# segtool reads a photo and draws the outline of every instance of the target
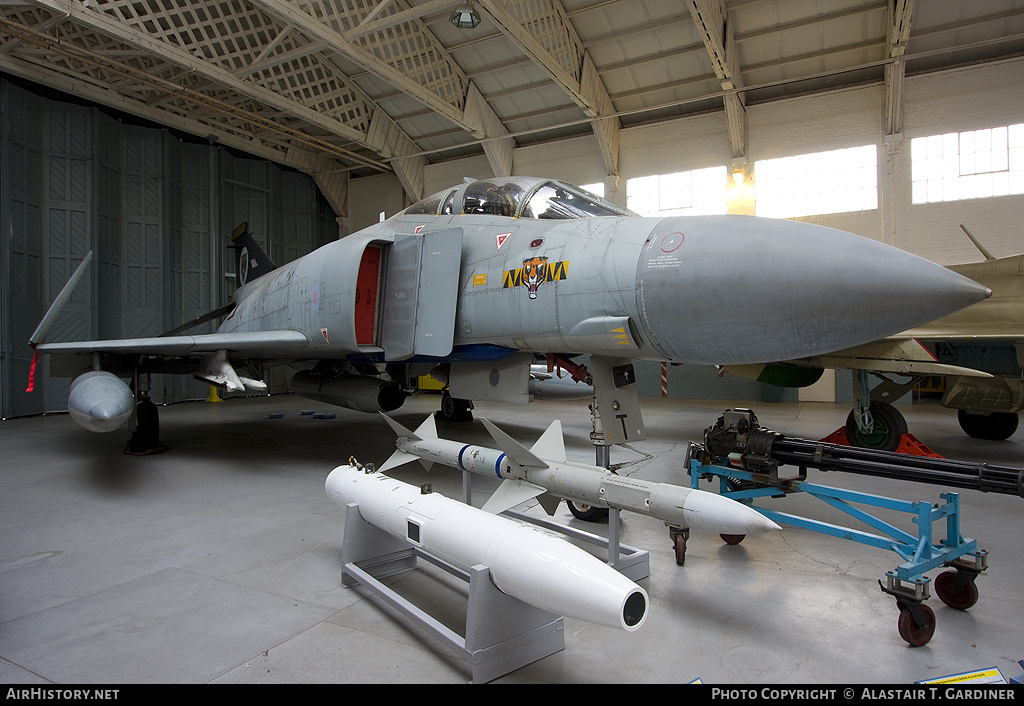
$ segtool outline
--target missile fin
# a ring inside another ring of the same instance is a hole
[[[420,441],[421,437],[410,431],[381,411],[381,415],[396,434],[397,436],[407,438],[413,441]],[[423,430],[423,425],[421,425],[420,430]],[[434,435],[436,438],[436,433]]]
[[[421,460],[419,457],[399,450],[396,450],[392,455],[378,470],[379,473],[384,473],[394,468],[398,467],[415,460]],[[430,470],[428,466],[427,470]]]
[[[481,418],[481,421],[496,443],[498,447],[506,456],[509,460],[520,466],[540,468],[547,468],[549,465],[502,431],[486,419]]]
[[[482,510],[496,514],[500,513],[546,492],[545,488],[517,479],[506,479],[491,496],[483,506]]]
[[[566,462],[566,456],[560,420],[555,419],[548,427],[531,449],[531,451],[534,455],[561,463]]]
[[[541,506],[549,516],[553,516],[557,510],[559,502],[562,501],[560,497],[549,492],[543,494],[538,497],[538,501]]]
[[[424,438],[438,438],[434,415],[432,414],[427,416],[423,423],[416,429],[415,434],[416,434]]]

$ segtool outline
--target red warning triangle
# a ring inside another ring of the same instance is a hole
[[[500,234],[496,234],[496,246],[499,251],[506,240],[511,234],[511,232]]]

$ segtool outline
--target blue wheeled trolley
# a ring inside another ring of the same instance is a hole
[[[806,482],[808,468],[882,476],[935,484],[1014,494],[1024,497],[1024,471],[937,458],[920,457],[791,438],[760,427],[750,409],[726,410],[705,433],[704,445],[690,443],[685,462],[694,489],[701,479],[719,479],[720,494],[750,505],[775,522],[814,531],[895,552],[904,561],[895,570],[887,572],[881,590],[895,598],[899,611],[898,634],[912,646],[926,645],[935,631],[935,614],[924,602],[930,597],[931,580],[924,574],[942,566],[951,569],[936,576],[934,591],[945,604],[960,611],[972,607],[980,596],[974,579],[988,568],[986,550],[978,549],[976,540],[961,535],[959,493],[941,493],[942,503],[901,500]],[[877,534],[755,506],[756,500],[800,492],[814,497],[874,529]],[[859,506],[909,513],[917,527],[916,536],[876,517]],[[686,532],[675,532],[677,562],[681,564],[685,553]],[[785,478],[778,473],[781,465],[798,466],[799,473]],[[935,539],[935,524],[945,524],[944,539]],[[737,544],[744,536],[721,535],[726,543]]]

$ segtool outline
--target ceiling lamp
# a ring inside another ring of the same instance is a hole
[[[481,19],[471,2],[463,2],[457,6],[450,17],[450,22],[456,27],[462,29],[470,29],[474,28],[479,24]]]
[[[747,163],[744,157],[732,159],[733,175],[734,182],[738,186],[742,186],[746,180],[747,176]]]

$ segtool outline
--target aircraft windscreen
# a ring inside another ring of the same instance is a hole
[[[536,191],[520,215],[525,218],[550,219],[575,219],[608,216],[631,215],[629,212],[586,192],[569,190],[565,185],[555,183],[546,183]]]
[[[477,181],[467,186],[463,199],[463,214],[485,214],[512,217],[516,215],[519,203],[527,191],[519,184],[512,181],[501,183],[496,183],[488,181]]]
[[[576,219],[607,216],[631,216],[636,215],[628,210],[588,192],[561,181],[544,181],[532,178],[515,177],[477,181],[467,184],[461,196],[461,212],[465,214],[485,214],[498,216],[543,219]],[[407,208],[403,213],[410,214],[439,215],[452,215],[459,212],[456,200],[459,188],[450,188],[427,197]]]
[[[450,189],[432,195],[412,205],[406,209],[405,213],[410,214],[423,214],[436,215],[443,199],[448,209],[445,213],[451,214],[451,203],[456,189]]]

